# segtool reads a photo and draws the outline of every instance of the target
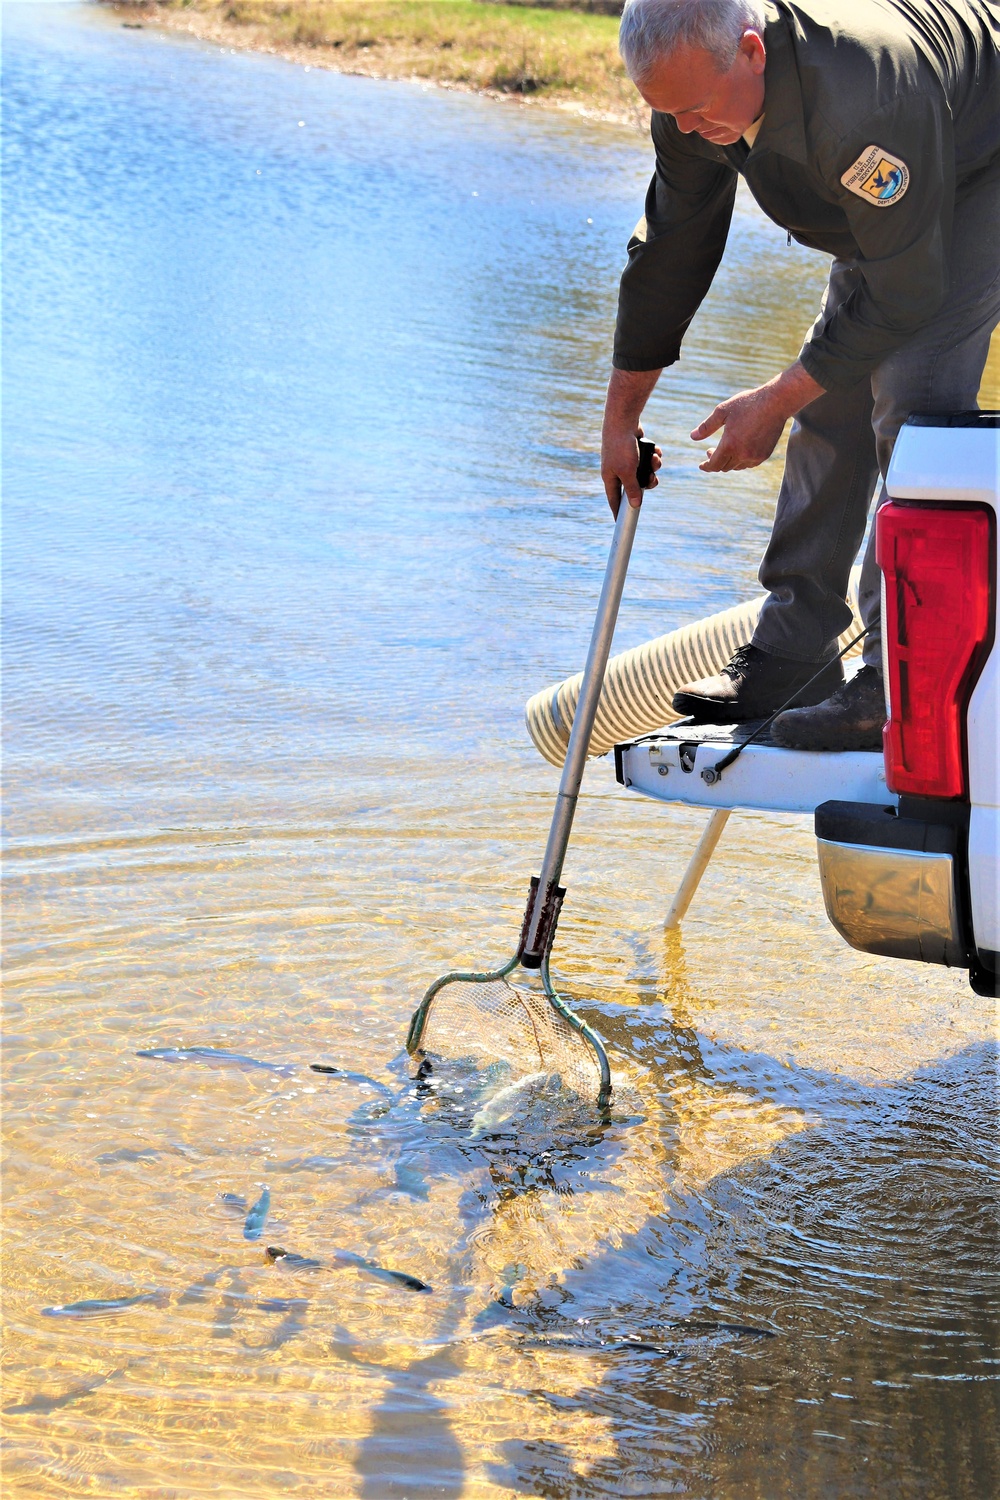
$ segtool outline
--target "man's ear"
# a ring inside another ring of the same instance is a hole
[[[742,36],[739,50],[746,58],[750,65],[752,72],[758,76],[764,74],[766,63],[766,49],[762,38],[759,32],[752,28],[748,28]]]

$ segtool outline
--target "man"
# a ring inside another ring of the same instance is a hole
[[[626,67],[652,112],[656,168],[622,281],[602,444],[602,475],[613,512],[623,492],[637,505],[636,440],[642,410],[663,368],[678,359],[683,334],[706,293],[723,254],[739,173],[765,213],[799,242],[834,257],[822,310],[795,363],[766,384],[724,400],[691,434],[696,441],[721,434],[701,468],[712,474],[753,467],[769,458],[789,418],[794,418],[770,541],[758,576],[768,592],[753,638],[716,677],[690,683],[674,698],[674,709],[701,722],[735,722],[768,716],[795,694],[800,705],[778,716],[772,737],[785,746],[819,749],[879,748],[884,717],[879,628],[880,578],[871,543],[864,561],[859,599],[867,634],[863,669],[846,684],[835,644],[852,619],[845,594],[876,483],[885,475],[898,429],[910,413],[974,408],[1000,300],[1000,5],[976,0],[626,0],[619,42]]]

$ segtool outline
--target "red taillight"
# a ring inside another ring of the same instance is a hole
[[[896,793],[945,798],[965,796],[965,711],[991,629],[992,560],[991,515],[985,507],[964,505],[933,506],[892,502],[877,513],[877,558],[885,578],[885,638],[891,715],[884,734],[887,784]]]

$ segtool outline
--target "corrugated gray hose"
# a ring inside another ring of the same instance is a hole
[[[609,659],[589,749],[590,758],[604,754],[616,744],[665,728],[679,717],[672,708],[672,697],[684,684],[719,672],[738,648],[750,641],[765,595],[691,623]],[[562,766],[579,695],[582,672],[535,693],[525,705],[525,722],[534,745],[551,764]],[[852,570],[848,599],[853,615],[851,626],[840,637],[839,648],[844,646],[863,628],[858,609],[859,566]],[[846,658],[861,654],[860,644]]]

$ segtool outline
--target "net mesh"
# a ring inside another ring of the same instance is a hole
[[[562,1083],[585,1098],[596,1099],[601,1087],[600,1065],[590,1043],[555,1008],[545,994],[511,984],[507,979],[500,978],[484,981],[456,980],[444,985],[432,998],[418,1044],[423,1052],[456,1061],[466,1061],[479,1070],[498,1060],[506,1062],[516,1076],[525,1076],[537,1073],[558,1074]]]

